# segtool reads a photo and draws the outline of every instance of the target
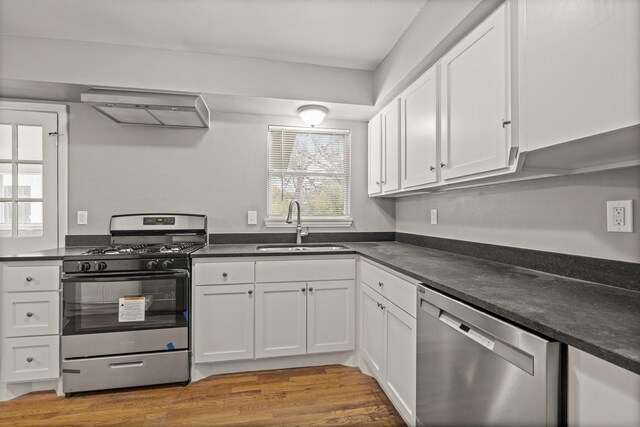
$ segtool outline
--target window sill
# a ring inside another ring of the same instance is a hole
[[[353,222],[353,218],[349,217],[336,217],[314,218],[303,218],[301,220],[301,225],[304,227],[317,228],[324,227],[328,228],[335,227],[350,227]],[[276,217],[272,218],[266,218],[264,222],[267,228],[294,228],[296,227],[295,223],[289,224],[285,222],[285,217]]]

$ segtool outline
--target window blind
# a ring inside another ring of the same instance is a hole
[[[270,126],[268,134],[268,216],[272,218],[286,215],[290,201],[295,199],[300,202],[302,217],[335,218],[350,216],[350,130],[316,129]]]

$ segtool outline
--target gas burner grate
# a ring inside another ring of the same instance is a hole
[[[146,253],[154,246],[149,244],[135,244],[133,245],[113,245],[106,247],[94,248],[89,250],[84,253],[84,255],[99,255],[122,254],[135,254]]]

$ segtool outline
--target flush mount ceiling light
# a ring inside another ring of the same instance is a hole
[[[328,112],[328,108],[318,105],[306,105],[298,108],[297,112],[298,114],[304,122],[312,127],[319,124],[323,121],[325,117]]]

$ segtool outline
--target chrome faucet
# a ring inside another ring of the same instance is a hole
[[[298,201],[294,199],[290,203],[288,209],[288,213],[286,223],[292,224],[292,219],[293,205],[295,204],[297,208],[296,236],[296,244],[300,245],[302,243],[301,238],[309,234],[309,228],[304,232],[302,231],[301,220],[301,212],[300,205]]]

